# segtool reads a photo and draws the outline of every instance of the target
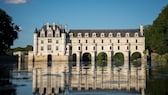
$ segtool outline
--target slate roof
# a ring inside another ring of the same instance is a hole
[[[104,36],[107,37],[108,37],[108,34],[111,33],[112,33],[114,38],[115,37],[117,36],[117,33],[121,33],[121,37],[125,37],[126,33],[130,33],[129,34],[130,37],[134,37],[134,34],[137,33],[138,33],[138,36],[141,37],[139,30],[140,29],[108,29],[110,30],[104,29],[96,29],[98,30],[94,29],[96,30],[89,29],[91,30],[88,29],[84,30],[80,29],[82,30],[75,29],[77,30],[70,30],[69,34],[70,33],[73,33],[73,37],[77,37],[78,32],[79,33],[83,34],[80,36],[84,37],[86,32],[87,34],[88,32],[90,38],[92,35],[92,33],[96,33],[96,36],[99,37],[100,37],[100,34],[103,33],[104,33]]]

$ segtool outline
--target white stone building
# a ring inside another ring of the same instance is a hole
[[[34,48],[32,56],[30,59],[31,60],[38,62],[50,60],[54,62],[55,61],[67,61],[73,57],[75,56],[76,58],[75,60],[78,62],[82,61],[82,56],[86,53],[92,54],[91,55],[92,62],[95,62],[96,58],[97,55],[102,52],[106,53],[108,62],[109,61],[111,61],[113,57],[116,53],[122,53],[124,56],[124,60],[128,60],[129,52],[131,56],[135,51],[140,53],[143,60],[144,55],[143,52],[145,49],[145,39],[143,31],[143,27],[141,24],[139,29],[87,29],[89,30],[81,29],[73,29],[69,31],[65,31],[68,29],[62,28],[62,26],[58,26],[54,22],[53,25],[49,25],[49,23],[45,24],[40,30],[36,29],[34,33]]]

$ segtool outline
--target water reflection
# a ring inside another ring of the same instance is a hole
[[[137,67],[131,66],[131,70],[128,70],[128,67],[124,65],[125,66],[119,67],[110,66],[100,67],[95,67],[91,65],[87,66],[83,65],[79,66],[72,66],[67,64],[69,63],[60,62],[58,63],[52,63],[52,67],[44,66],[45,67],[40,66],[40,68],[37,66],[34,67],[33,72],[33,84],[32,91],[33,89],[33,94],[42,95],[46,94],[47,95],[54,94],[58,94],[67,95],[75,92],[82,91],[121,91],[134,93],[138,93],[144,95],[144,90],[146,87],[146,78],[145,69],[143,66]],[[109,95],[111,94],[106,94]]]

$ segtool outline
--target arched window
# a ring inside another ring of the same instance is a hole
[[[87,45],[85,49],[87,50],[87,48],[88,50]]]
[[[80,50],[80,47],[78,47],[78,50]]]
[[[111,45],[110,47],[110,51],[112,49]]]
[[[102,47],[102,51],[104,49],[103,45]]]
[[[136,46],[136,50],[138,50],[138,46]]]
[[[120,46],[118,46],[118,50],[120,50]]]

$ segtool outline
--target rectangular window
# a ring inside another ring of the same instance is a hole
[[[56,46],[56,50],[59,50],[59,48],[60,47]]]
[[[111,44],[111,40],[110,38],[110,42]]]
[[[95,50],[95,47],[93,47],[93,50]]]
[[[51,45],[48,45],[47,48],[49,50],[51,50]]]
[[[80,43],[80,40],[77,42]]]
[[[129,42],[127,39],[127,44]]]
[[[52,43],[52,39],[48,39],[48,43]]]
[[[80,47],[78,47],[78,50],[80,50]]]
[[[56,40],[56,44],[60,43],[58,42],[60,41]]]
[[[118,46],[118,50],[120,50],[120,46]]]
[[[86,49],[87,51],[87,47],[86,45]]]
[[[93,40],[93,43],[95,43],[95,40]]]
[[[136,44],[138,42],[136,38]]]
[[[104,47],[102,45],[102,50],[104,50]]]
[[[88,42],[86,39],[86,44]]]
[[[118,43],[120,43],[120,40],[118,40]]]
[[[102,39],[102,44],[104,42]]]
[[[41,51],[45,50],[44,49],[43,45],[42,47],[41,45]]]
[[[43,42],[45,41],[41,40],[41,44],[45,43]]]
[[[136,46],[136,50],[138,50],[138,46]]]

